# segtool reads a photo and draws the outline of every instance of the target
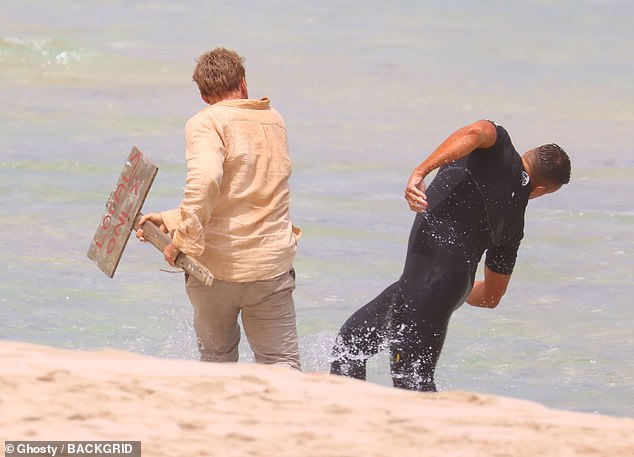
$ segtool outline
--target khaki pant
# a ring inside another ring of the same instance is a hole
[[[301,370],[300,364],[295,310],[292,293],[295,288],[294,271],[291,271],[272,279],[242,283],[215,280],[211,286],[206,286],[189,275],[186,282],[186,290],[194,309],[194,324],[202,361],[223,362],[237,362],[239,357],[238,348],[241,333],[237,315],[241,314],[243,327],[250,346],[254,353],[256,362],[267,364],[282,364]]]

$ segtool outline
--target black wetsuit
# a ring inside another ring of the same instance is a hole
[[[417,214],[410,234],[404,270],[400,279],[350,317],[341,328],[335,343],[331,373],[365,379],[366,360],[388,345],[391,353],[391,370],[394,386],[421,391],[435,391],[434,372],[442,347],[451,314],[465,301],[473,286],[478,263],[486,250],[486,264],[492,271],[502,274],[512,273],[523,232],[525,211],[530,191],[527,174],[506,130],[496,124],[497,140],[491,148],[476,150],[465,158],[441,167],[426,191],[428,206],[426,212]]]

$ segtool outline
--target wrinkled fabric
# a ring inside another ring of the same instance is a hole
[[[183,200],[177,209],[161,213],[165,224],[172,235],[174,246],[181,251],[196,258],[217,278],[229,281],[242,282],[270,279],[289,271],[295,254],[299,232],[292,225],[289,213],[290,196],[288,182],[291,172],[291,162],[289,158],[287,132],[282,117],[271,105],[268,97],[260,100],[243,99],[225,100],[204,108],[188,121],[185,127],[187,175]]]

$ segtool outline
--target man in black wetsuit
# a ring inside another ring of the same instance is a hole
[[[341,328],[334,345],[331,373],[365,380],[367,360],[389,344],[392,379],[395,387],[421,391],[436,391],[434,373],[451,315],[465,301],[475,307],[495,308],[505,292],[512,273],[523,232],[525,210],[528,200],[556,191],[570,181],[570,159],[562,149],[554,144],[543,145],[520,156],[515,149],[506,130],[493,122],[482,120],[453,132],[412,174],[405,189],[405,197],[411,209],[417,213],[410,235],[404,269],[401,278],[350,317]],[[486,251],[484,280],[475,282],[477,265]],[[424,178],[438,167],[438,173],[426,190]]]

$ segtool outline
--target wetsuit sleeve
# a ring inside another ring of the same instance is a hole
[[[521,240],[519,239],[504,245],[493,247],[487,250],[485,263],[488,268],[496,273],[506,275],[512,274],[516,260]]]

